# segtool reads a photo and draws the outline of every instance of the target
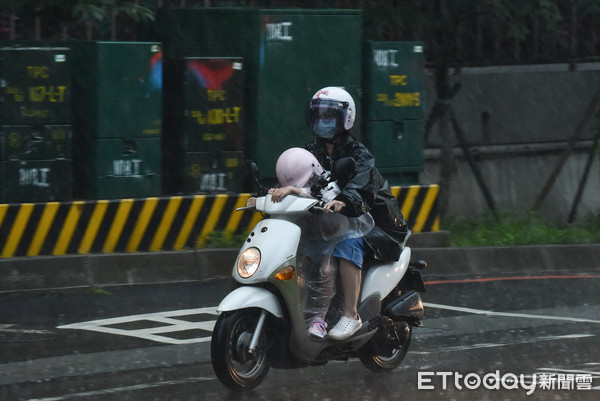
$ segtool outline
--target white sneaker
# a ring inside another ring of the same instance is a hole
[[[353,319],[343,316],[334,327],[328,332],[327,337],[336,340],[344,340],[350,338],[354,334],[361,328],[362,322],[359,315],[358,319]]]

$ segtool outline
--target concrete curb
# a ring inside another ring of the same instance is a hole
[[[103,286],[112,285],[144,284],[166,282],[205,280],[228,277],[237,257],[238,249],[196,249],[192,250],[101,254],[24,257],[0,259],[0,292],[7,292],[25,290],[40,290],[58,288]],[[447,246],[450,241],[448,232],[441,231],[415,234],[410,239],[410,243],[419,246]]]
[[[62,256],[58,257],[39,257],[4,259],[0,261],[0,292],[6,292],[117,285],[147,284],[165,282],[198,281],[229,277],[238,249],[200,249],[182,251]],[[580,272],[600,271],[600,244],[582,245],[560,245],[480,248],[453,248],[445,247],[450,241],[446,232],[415,234],[409,241],[413,260],[422,259],[428,261],[425,277],[488,274],[527,274],[528,270],[557,272],[561,271]]]
[[[202,280],[228,276],[237,256],[237,250],[227,249],[203,249],[180,251],[112,254],[74,255],[56,257],[46,256],[0,260],[0,292],[6,292],[24,290],[37,290],[75,287],[140,284]]]
[[[574,274],[588,272],[600,272],[600,244],[591,244],[587,245],[552,245],[505,247],[457,248],[412,248],[412,260],[422,259],[428,262],[427,274],[439,276],[490,274],[511,274],[526,275],[529,271],[542,272],[567,272]]]

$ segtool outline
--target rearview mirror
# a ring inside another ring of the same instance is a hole
[[[250,177],[258,186],[258,195],[261,196],[266,195],[268,191],[268,187],[267,187],[260,181],[260,177],[259,170],[255,162],[247,158],[246,163],[247,169],[247,173]]]
[[[248,168],[248,170],[250,173],[251,177],[254,181],[258,181],[259,179],[259,171],[257,166],[255,162],[249,159],[245,161],[247,162],[246,163]]]

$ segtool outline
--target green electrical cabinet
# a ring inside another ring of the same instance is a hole
[[[9,203],[34,202],[62,201],[72,199],[72,160],[58,159],[56,160],[12,160],[0,162],[0,198],[2,202]]]
[[[243,171],[229,169],[225,172],[222,161],[228,157],[226,152],[237,152],[243,160],[244,102],[244,60],[240,58],[196,57],[183,57],[166,61],[167,76],[165,90],[167,116],[165,120],[167,128],[163,143],[163,156],[168,179],[164,180],[164,191],[169,194],[176,193],[212,193],[239,192],[243,178]]]
[[[418,176],[424,165],[424,134],[423,130],[425,117],[424,80],[424,59],[422,42],[366,42],[363,47],[364,67],[363,130],[366,144],[376,158],[376,163],[381,172],[386,176],[392,185],[411,184],[418,184]]]
[[[243,152],[237,151],[221,151],[219,152],[186,152],[184,159],[184,192],[189,193],[208,193],[243,192],[242,183],[238,178],[243,176],[244,162]]]
[[[182,9],[171,8],[158,10],[156,40],[163,42],[165,61],[165,88],[176,88],[182,77],[180,65],[183,59],[190,58],[239,59],[243,66],[244,84],[239,112],[242,119],[242,130],[228,139],[228,148],[221,147],[219,151],[241,151],[239,144],[243,144],[244,158],[250,158],[257,163],[263,177],[275,177],[275,161],[285,149],[296,146],[303,146],[313,138],[304,121],[306,103],[318,89],[327,86],[342,86],[351,93],[360,108],[361,62],[361,39],[362,19],[360,10],[259,9],[255,8],[210,8]],[[181,92],[165,92],[165,145],[167,169],[173,176],[169,180],[179,191],[184,185],[180,175],[184,169],[176,166],[184,161],[177,156],[188,151],[180,138]],[[355,135],[361,136],[360,126],[356,125]],[[238,177],[238,183],[244,178]]]
[[[58,47],[2,47],[0,53],[0,125],[28,125],[63,124],[71,122],[70,57],[68,48]]]
[[[71,156],[72,142],[72,125],[6,125],[0,127],[0,202],[11,203],[60,201],[71,200],[73,193],[73,169]]]
[[[6,125],[0,127],[0,160],[41,160],[64,159],[71,159],[72,151],[72,125]]]
[[[87,178],[85,184],[85,198],[92,199],[155,196],[160,195],[160,169],[161,157],[160,138],[137,138],[133,139],[85,139],[79,142],[78,154],[83,161],[80,166],[80,179]]]
[[[361,80],[361,51],[362,21],[360,11],[350,10],[320,11],[297,10],[293,11],[262,11],[260,23],[261,27],[256,96],[254,100],[255,129],[252,133],[252,140],[248,142],[248,150],[256,159],[262,170],[270,172],[269,176],[274,176],[276,159],[285,149],[296,146],[302,147],[315,138],[305,123],[305,108],[310,98],[320,89],[326,86],[343,86],[353,97],[360,114],[361,106],[360,90]],[[360,138],[360,121],[354,127],[352,132]]]
[[[185,151],[194,152],[216,152],[226,150],[243,150],[243,117],[244,63],[242,59],[228,58],[184,58],[183,95],[183,127],[182,131]]]
[[[160,43],[75,41],[70,45],[74,53],[73,67],[74,109],[78,126],[78,136],[107,139],[114,138],[160,137],[161,129],[162,90],[161,49]]]
[[[162,86],[162,50],[160,44],[155,42],[121,42],[75,41],[69,44],[73,52],[73,84],[75,139],[74,143],[75,177],[75,196],[86,199],[154,196],[160,195],[161,182]]]
[[[71,50],[65,47],[37,47],[14,45],[0,48],[0,202],[10,203],[59,201],[72,200],[73,190],[72,142],[73,138],[71,122]]]

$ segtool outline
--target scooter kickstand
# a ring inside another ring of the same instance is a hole
[[[252,337],[248,351],[251,354],[253,354],[257,345],[260,336],[263,328],[267,313],[265,310],[262,310],[255,330]]]

